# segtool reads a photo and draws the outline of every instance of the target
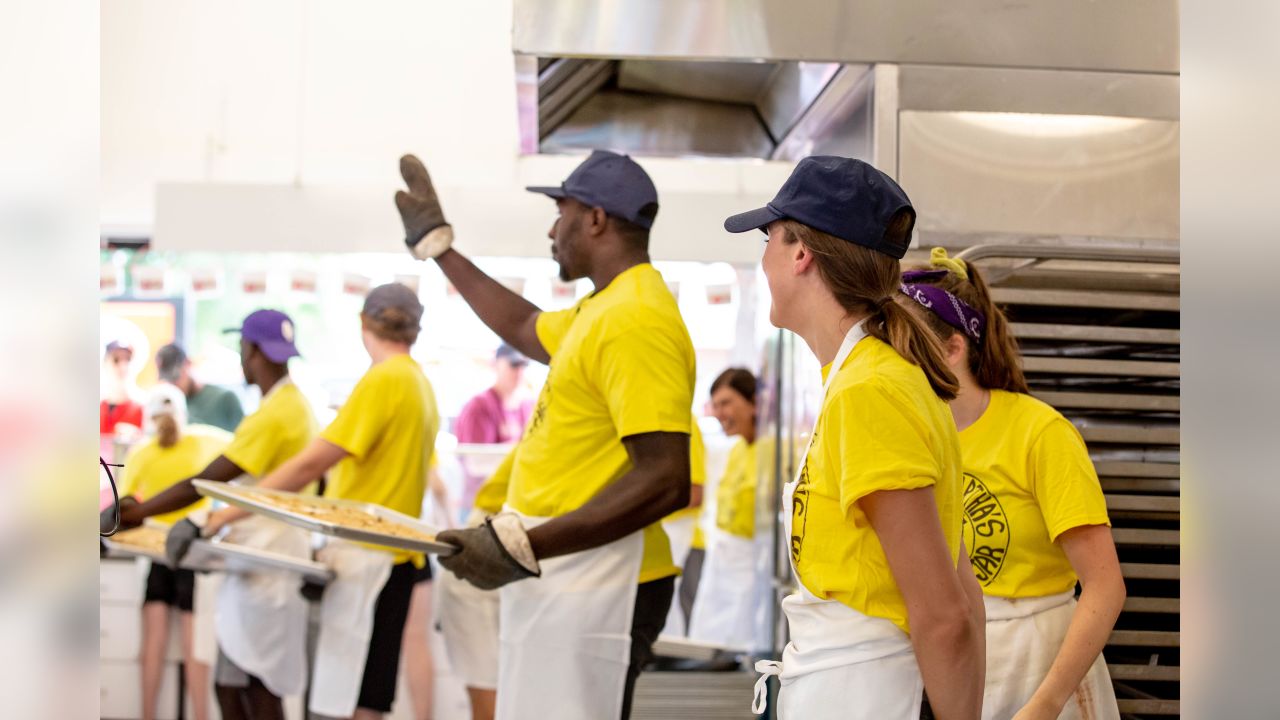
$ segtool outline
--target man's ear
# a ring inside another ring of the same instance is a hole
[[[597,207],[591,207],[587,216],[586,231],[591,236],[598,236],[604,233],[609,219],[607,214],[603,208]]]

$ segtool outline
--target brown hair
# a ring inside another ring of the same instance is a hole
[[[170,448],[177,444],[180,438],[180,433],[177,421],[172,412],[166,412],[166,413],[154,415],[153,420],[156,430],[156,434],[157,442],[161,448]]]
[[[376,336],[387,341],[413,345],[417,340],[420,330],[418,322],[406,312],[396,307],[385,307],[378,311],[376,317],[362,313],[362,317],[365,321],[367,328]]]
[[[894,302],[901,283],[900,262],[889,255],[836,237],[793,220],[779,220],[785,230],[784,241],[799,241],[813,254],[820,276],[839,304],[848,312],[869,315],[865,327],[867,334],[888,344],[904,359],[921,368],[936,395],[948,402],[957,396],[958,382],[946,363],[944,350],[938,338],[917,315]],[[890,220],[885,237],[904,245],[914,224],[914,215],[909,211],[901,211]]]
[[[923,281],[949,292],[985,316],[986,324],[980,343],[966,337],[969,370],[982,388],[1029,394],[1029,389],[1022,367],[1019,349],[1005,314],[993,301],[988,287],[979,271],[970,263],[965,263],[968,280],[951,271],[937,280]],[[913,302],[918,307],[930,328],[944,341],[949,340],[958,330],[940,319],[937,315]]]
[[[756,400],[757,379],[748,369],[731,367],[719,374],[712,383],[709,392],[713,394],[723,387],[729,387],[750,403],[755,404]]]

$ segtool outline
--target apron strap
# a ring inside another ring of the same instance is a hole
[[[754,714],[761,714],[765,711],[767,696],[768,679],[773,676],[780,676],[783,667],[781,661],[767,660],[758,660],[754,667],[757,673],[761,673],[754,686],[754,691],[751,709]]]

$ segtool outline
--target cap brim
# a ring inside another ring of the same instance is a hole
[[[293,343],[273,341],[264,341],[255,343],[267,358],[276,363],[282,363],[293,357],[301,356],[300,355]]]
[[[740,233],[763,228],[772,222],[783,218],[783,215],[766,206],[753,210],[731,216],[724,221],[725,230],[732,233]]]
[[[562,186],[529,186],[525,188],[527,191],[546,195],[557,199],[569,197]]]

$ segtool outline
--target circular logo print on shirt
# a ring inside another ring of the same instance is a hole
[[[963,517],[963,537],[975,574],[981,585],[986,586],[993,582],[999,574],[1008,551],[1010,539],[1008,520],[997,496],[989,491],[978,477],[965,472],[964,510]]]

